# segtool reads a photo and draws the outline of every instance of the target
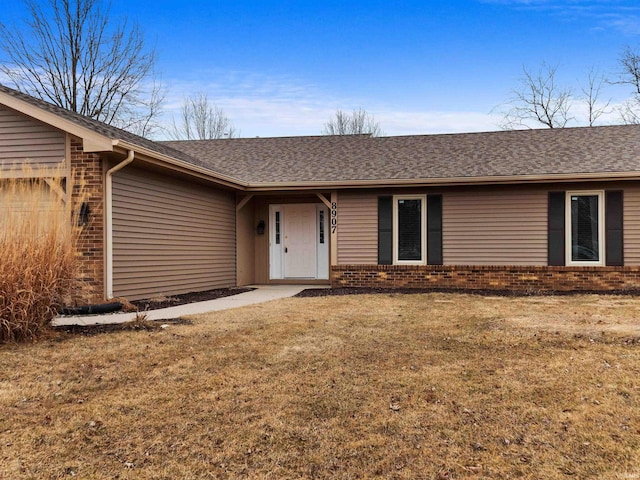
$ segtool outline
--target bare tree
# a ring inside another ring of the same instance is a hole
[[[209,101],[206,94],[200,93],[184,99],[181,111],[181,121],[177,125],[174,117],[172,120],[172,127],[169,134],[176,140],[189,140],[196,139],[200,140],[211,139],[233,138],[239,135],[230,119],[226,116],[223,110]]]
[[[640,124],[640,54],[627,46],[623,51],[619,59],[621,71],[619,75],[619,80],[615,83],[626,85],[632,86],[632,97],[622,104],[618,110],[621,120],[626,124]]]
[[[618,108],[618,113],[623,124],[631,125],[634,124],[640,124],[640,99],[635,96],[628,99],[621,104]]]
[[[523,128],[521,127],[531,128],[532,124],[543,125],[549,128],[563,128],[574,118],[570,116],[572,105],[572,93],[571,89],[561,87],[557,85],[556,80],[557,66],[551,66],[543,63],[537,72],[532,72],[523,66],[523,75],[520,80],[520,88],[513,90],[511,100],[507,102],[508,109],[504,116],[502,127],[506,129]]]
[[[324,126],[322,133],[325,135],[342,135],[369,134],[373,136],[380,136],[384,134],[381,129],[379,122],[375,121],[375,117],[362,109],[355,110],[350,114],[338,109],[335,114]]]
[[[603,115],[611,113],[614,109],[610,107],[611,101],[610,97],[605,103],[601,101],[602,90],[607,82],[604,76],[596,70],[592,68],[589,73],[586,86],[582,86],[583,100],[587,104],[588,114],[588,120],[589,126],[594,126],[599,118]]]
[[[162,89],[153,79],[155,51],[145,49],[143,35],[137,26],[122,22],[115,24],[109,23],[109,8],[103,9],[98,0],[24,0],[30,14],[23,31],[5,24],[0,24],[0,50],[5,55],[0,71],[11,80],[17,89],[75,112],[143,135],[150,134],[157,125],[156,120],[163,98]]]
[[[623,69],[620,73],[620,79],[618,83],[632,85],[635,95],[640,95],[640,53],[637,52],[631,49],[628,45],[623,51],[619,59],[620,65]]]

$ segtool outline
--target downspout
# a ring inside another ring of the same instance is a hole
[[[135,155],[133,150],[129,150],[127,156],[124,160],[113,167],[106,172],[105,187],[105,198],[106,202],[105,209],[106,248],[106,270],[105,274],[106,288],[106,298],[109,299],[113,298],[113,225],[112,216],[113,212],[112,195],[112,175],[126,166],[133,162]]]

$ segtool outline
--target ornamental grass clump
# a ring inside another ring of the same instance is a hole
[[[73,218],[73,209],[65,199],[65,181],[62,175],[45,178],[0,179],[0,342],[34,339],[47,327],[69,296],[77,277],[76,246],[80,230]]]

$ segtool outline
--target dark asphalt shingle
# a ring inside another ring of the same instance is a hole
[[[1,85],[0,90],[114,140],[118,140],[210,170],[212,174],[225,175],[252,184],[338,181],[342,182],[429,179],[468,179],[484,177],[498,178],[508,176],[549,176],[565,174],[603,174],[626,172],[640,172],[640,125],[506,131],[480,133],[374,137],[366,135],[344,136],[320,136],[155,142],[75,113]]]
[[[219,140],[168,142],[163,143],[200,159],[213,170],[240,178],[251,183],[290,182],[431,179],[518,176],[542,176],[564,174],[591,174],[640,171],[640,125],[583,128],[505,131],[480,133],[384,137],[354,136],[333,137],[329,136],[231,139]]]

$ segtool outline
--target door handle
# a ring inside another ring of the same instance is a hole
[[[286,246],[284,250],[286,254],[287,252],[288,254],[288,249]]]

